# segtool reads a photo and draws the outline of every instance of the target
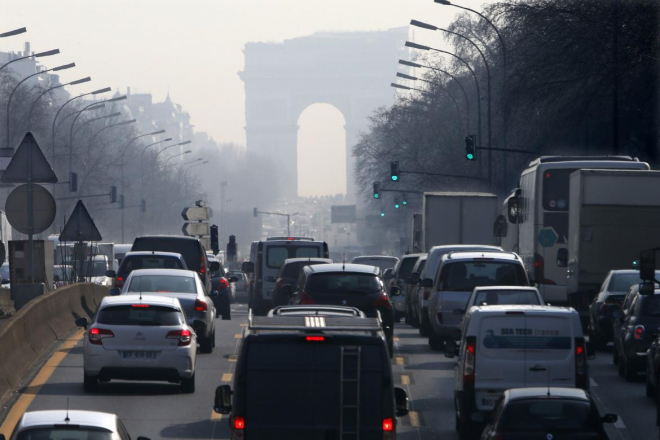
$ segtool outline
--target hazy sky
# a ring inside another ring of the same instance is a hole
[[[77,68],[63,73],[62,80],[66,81],[89,75],[93,80],[93,85],[77,86],[76,92],[108,85],[125,91],[128,85],[134,92],[151,92],[157,101],[163,100],[169,90],[171,97],[188,111],[197,130],[205,131],[220,142],[245,143],[244,88],[236,72],[243,70],[244,60],[242,50],[246,43],[260,41],[279,42],[288,38],[308,35],[318,31],[380,30],[407,25],[412,18],[438,25],[448,24],[459,9],[436,4],[431,0],[100,0],[0,0],[0,32],[24,26],[29,29],[26,34],[0,40],[0,51],[21,50],[25,41],[30,41],[35,52],[59,47],[61,55],[45,59],[48,64],[76,62]],[[336,193],[345,187],[343,176],[335,181],[315,184],[307,193]],[[439,33],[417,29],[414,41],[438,45],[443,41]],[[341,128],[343,121],[340,115],[330,112],[312,113],[337,118],[329,121],[315,118],[307,122],[313,126],[322,121]],[[463,0],[462,4],[479,8],[483,1]],[[319,147],[319,153],[335,154],[331,149]],[[306,146],[310,139],[299,139]]]

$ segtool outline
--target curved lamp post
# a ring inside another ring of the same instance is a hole
[[[0,70],[1,70],[10,64],[22,60],[29,58],[36,58],[50,56],[55,55],[60,53],[59,49],[53,49],[55,50],[51,50],[34,54],[22,57],[17,58],[10,61],[1,66],[0,65]]]
[[[24,33],[28,30],[24,27],[23,28],[19,28],[11,31],[3,32],[5,33],[0,33],[0,38],[3,38],[20,34]]]
[[[154,159],[156,161],[158,156],[163,152],[173,147],[177,146],[186,145],[191,143],[192,142],[188,140],[180,143],[170,145],[160,150],[159,150]]]
[[[73,81],[68,83],[60,84],[49,88],[44,91],[35,99],[30,108],[28,118],[28,123],[30,124],[34,108],[39,100],[46,94],[53,90],[70,85],[75,85],[85,83],[91,81],[91,77],[88,77]]]
[[[99,120],[114,117],[121,115],[121,113],[119,112],[115,112],[110,114],[102,116],[96,118],[92,118],[84,122],[79,128],[79,129],[83,127],[85,125],[93,122]],[[69,144],[69,173],[73,172],[72,171],[73,146],[72,140]]]
[[[166,167],[168,162],[172,159],[183,155],[191,153],[191,150],[187,150],[187,151],[172,156],[167,159],[164,164],[163,167],[164,168]]]

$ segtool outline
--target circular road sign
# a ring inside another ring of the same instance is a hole
[[[50,192],[42,186],[33,184],[34,227],[32,233],[37,234],[43,232],[52,224],[56,214],[56,203],[54,198]],[[28,223],[28,184],[17,186],[12,192],[11,192],[6,201],[5,209],[8,221],[18,231],[25,234],[29,234]]]

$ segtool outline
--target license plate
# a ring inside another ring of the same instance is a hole
[[[152,351],[123,351],[122,354],[123,359],[157,359],[158,352]]]
[[[481,401],[481,405],[484,407],[494,407],[497,399],[495,398],[482,398]]]

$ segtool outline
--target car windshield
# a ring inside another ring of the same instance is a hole
[[[54,428],[39,428],[31,429],[19,432],[16,438],[18,440],[113,440],[113,433],[107,430],[83,428],[82,429],[78,428],[74,429],[62,427],[63,428],[56,427]]]
[[[109,306],[104,308],[99,311],[96,321],[98,324],[111,325],[154,325],[173,326],[183,324],[183,316],[181,311],[169,307],[159,306],[155,306],[139,303],[132,305]]]
[[[232,277],[236,277],[239,281],[242,280],[244,280],[244,276],[243,272],[230,272],[230,276]]]
[[[610,282],[608,288],[609,292],[619,292],[624,293],[628,291],[632,285],[638,284],[642,282],[642,281],[638,272],[633,273],[627,273],[613,274]],[[660,277],[660,271],[656,271],[656,279]]]
[[[528,400],[514,401],[508,404],[503,415],[503,422],[502,427],[504,432],[527,432],[586,431],[590,430],[591,406],[587,401],[552,399],[532,399]]]
[[[443,266],[440,276],[440,290],[451,291],[473,291],[475,287],[482,286],[527,286],[528,282],[522,265],[515,263],[492,261],[466,261],[447,264]]]
[[[323,273],[310,275],[304,289],[306,293],[323,295],[326,294],[369,294],[376,293],[382,290],[382,286],[379,278],[372,274],[350,273],[339,272],[341,273]]]
[[[514,305],[518,304],[523,305],[541,305],[540,301],[536,292],[527,290],[518,291],[514,290],[489,290],[485,291],[478,291],[471,305]]]
[[[134,276],[131,281],[128,292],[158,292],[165,293],[170,292],[197,294],[195,278],[190,276],[158,275],[141,275],[139,276]]]

